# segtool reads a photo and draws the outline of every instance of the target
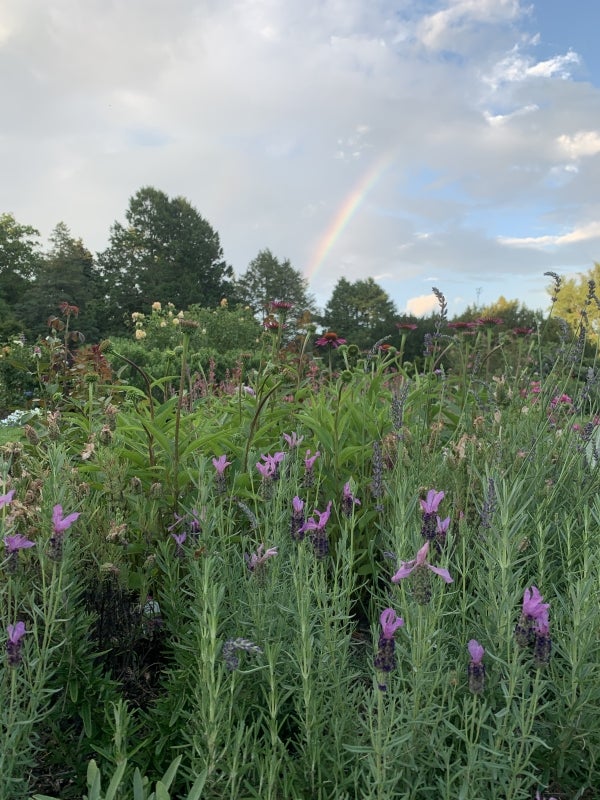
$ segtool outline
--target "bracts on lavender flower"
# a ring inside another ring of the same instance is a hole
[[[217,494],[223,494],[226,490],[226,481],[225,470],[232,462],[227,461],[227,458],[225,454],[211,460],[216,472],[215,479],[215,486]]]
[[[22,638],[25,634],[25,622],[19,621],[14,625],[8,625],[7,627],[8,639],[6,647],[7,651],[7,659],[9,667],[16,667],[22,660],[21,648],[22,646]]]
[[[247,568],[255,577],[258,582],[262,584],[265,578],[265,566],[268,559],[277,555],[278,553],[278,548],[274,547],[270,548],[265,551],[264,545],[260,544],[257,549],[256,553],[249,554],[245,552],[244,557]]]
[[[314,517],[310,517],[298,531],[299,535],[309,531],[311,532],[311,539],[316,556],[319,560],[325,558],[329,552],[329,545],[326,528],[331,512],[332,501],[329,501],[325,511],[321,512],[315,509],[313,513],[319,517],[318,522]]]
[[[314,472],[314,465],[318,457],[320,456],[320,452],[318,451],[311,457],[311,450],[307,450],[305,460],[304,458],[305,471],[303,481],[303,485],[305,488],[309,488],[313,486],[315,481]]]
[[[477,640],[473,639],[468,642],[468,649],[471,659],[468,666],[468,672],[469,690],[475,694],[479,694],[483,691],[485,682],[485,665],[481,662],[486,650],[481,646]]]
[[[380,614],[380,622],[382,630],[379,638],[378,649],[374,659],[374,663],[375,669],[382,673],[389,673],[396,667],[395,646],[395,642],[394,635],[396,630],[404,625],[403,619],[397,616],[396,612],[391,608],[387,608]],[[379,687],[381,691],[386,691],[386,684],[381,681]]]
[[[429,603],[432,594],[431,587],[430,573],[438,575],[447,583],[454,582],[447,569],[432,566],[427,560],[430,544],[427,540],[424,545],[418,551],[415,559],[407,562],[401,562],[400,568],[392,578],[392,582],[396,583],[410,576],[411,580],[411,587],[414,598],[421,605],[425,605]]]
[[[292,510],[290,528],[291,538],[295,541],[302,541],[304,538],[304,533],[301,529],[305,523],[304,508],[305,503],[300,497],[295,496],[292,501]]]
[[[3,540],[7,551],[8,557],[7,571],[10,573],[15,573],[17,569],[18,559],[18,552],[23,549],[27,549],[35,546],[35,543],[29,540],[18,532],[17,534],[5,536]]]
[[[80,516],[80,512],[74,512],[64,517],[62,506],[58,504],[53,507],[53,513],[52,517],[53,523],[53,534],[50,539],[49,548],[49,555],[54,560],[58,560],[62,557],[63,539],[63,534]]]
[[[180,559],[184,559],[184,550],[183,545],[187,537],[186,531],[179,533],[171,533],[171,537],[172,537],[175,543],[176,548],[175,552],[175,556]]]

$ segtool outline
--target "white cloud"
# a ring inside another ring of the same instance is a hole
[[[575,159],[585,156],[592,156],[600,153],[600,132],[595,130],[580,131],[572,135],[564,134],[558,137],[557,142],[559,146],[570,158]]]
[[[559,247],[566,245],[570,245],[597,239],[600,240],[600,222],[594,221],[582,225],[566,233],[533,237],[498,237],[498,240],[501,244],[514,247],[532,247],[536,248]]]
[[[428,295],[422,295],[408,299],[406,306],[406,312],[418,316],[424,316],[437,308],[439,304],[437,298],[432,294]]]

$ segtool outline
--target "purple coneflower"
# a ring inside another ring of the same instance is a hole
[[[338,336],[336,332],[330,331],[320,337],[315,341],[315,345],[319,347],[328,347],[333,349],[337,349],[341,345],[346,344],[347,340]]]

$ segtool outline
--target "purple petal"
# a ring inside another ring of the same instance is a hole
[[[485,650],[482,645],[480,645],[478,641],[473,639],[468,642],[468,650],[472,660],[476,664],[480,664],[482,660]]]
[[[435,567],[429,564],[426,564],[427,568],[431,571],[443,578],[446,583],[452,583],[453,579],[449,574],[448,570],[441,568]]]
[[[401,566],[394,576],[390,579],[393,583],[397,583],[401,580],[409,576],[415,568],[416,564],[415,560],[407,562],[402,562]]]

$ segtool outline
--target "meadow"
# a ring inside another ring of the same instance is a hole
[[[494,318],[449,325],[441,293],[439,322],[418,361],[403,360],[410,326],[364,353],[333,332],[286,342],[284,306],[256,346],[221,378],[195,361],[194,338],[200,322],[181,312],[172,328],[169,360],[161,375],[120,352],[116,342],[104,341],[73,363],[65,330],[36,359],[36,390],[27,410],[2,427],[0,507],[4,543],[0,587],[0,614],[5,645],[0,668],[0,798],[112,800],[252,800],[426,800],[577,800],[600,795],[600,471],[600,412],[595,349],[585,342],[585,309],[580,330],[550,341],[546,330],[507,330]],[[136,324],[138,346],[165,332],[165,314],[157,306],[154,325]]]

